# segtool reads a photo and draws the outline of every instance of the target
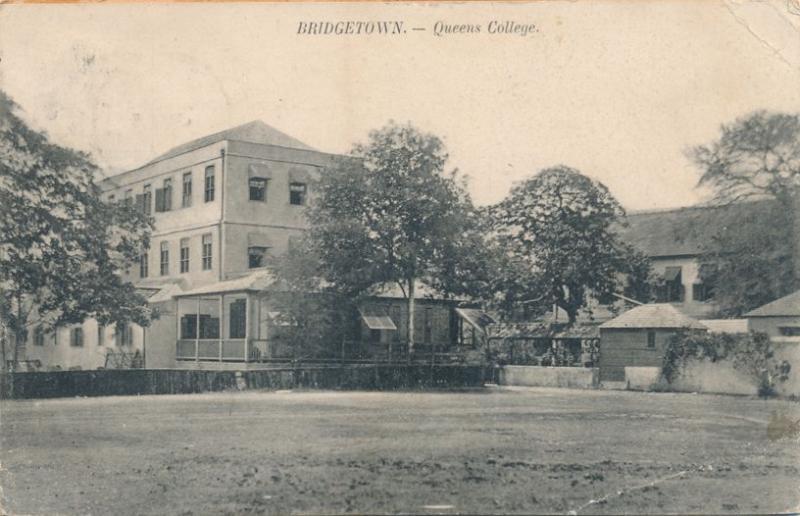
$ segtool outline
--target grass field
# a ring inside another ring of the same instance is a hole
[[[267,392],[3,402],[0,406],[2,505],[10,514],[169,514],[410,513],[770,513],[796,510],[800,504],[800,443],[797,437],[768,438],[767,425],[774,413],[800,419],[800,404],[720,396],[542,389],[492,390],[456,393]]]

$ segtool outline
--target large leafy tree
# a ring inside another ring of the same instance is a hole
[[[150,316],[145,300],[130,283],[124,282],[120,275],[148,244],[150,222],[130,206],[122,204],[108,204],[102,201],[94,178],[97,168],[87,155],[52,143],[45,134],[33,130],[20,118],[18,106],[4,93],[0,91],[0,321],[11,336],[13,343],[11,359],[16,363],[19,346],[25,342],[31,324],[42,324],[47,328],[79,322],[93,316],[102,324],[135,322],[146,326]]]
[[[354,145],[350,158],[344,159],[323,175],[316,187],[317,196],[308,213],[311,228],[309,238],[320,261],[322,278],[344,295],[355,298],[379,283],[397,282],[407,299],[409,313],[407,330],[409,351],[414,349],[414,304],[417,282],[423,281],[452,295],[475,293],[485,275],[477,271],[479,262],[471,252],[481,250],[480,220],[456,171],[446,171],[447,153],[441,140],[434,135],[422,132],[410,125],[390,124],[371,132],[367,143]]]
[[[506,277],[504,292],[506,307],[521,303],[544,311],[555,304],[567,313],[570,322],[575,322],[578,313],[591,296],[604,303],[614,301],[615,294],[632,285],[638,289],[638,282],[625,279],[632,274],[646,276],[650,270],[647,261],[619,240],[614,228],[624,221],[624,210],[604,185],[565,165],[543,170],[531,178],[513,187],[508,197],[491,208],[496,238],[506,255],[504,259],[512,276]]]
[[[705,268],[707,279],[716,285],[714,297],[718,304],[722,315],[736,316],[796,289],[800,283],[800,233],[798,207],[800,203],[800,115],[758,111],[722,126],[719,138],[710,144],[697,146],[690,150],[690,156],[702,171],[699,184],[713,189],[715,202],[723,206],[714,212],[721,230],[706,242],[702,260],[710,266]],[[733,204],[756,200],[743,207],[731,209]]]

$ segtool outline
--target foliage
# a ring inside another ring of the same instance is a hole
[[[719,210],[716,215],[725,219],[718,226],[724,229],[707,242],[702,260],[715,268],[716,291],[714,296],[723,316],[737,316],[788,293],[800,287],[800,271],[794,269],[800,261],[792,261],[793,253],[800,253],[800,246],[797,242],[800,198],[800,115],[757,111],[721,127],[721,136],[713,143],[692,148],[689,155],[703,172],[698,185],[712,187],[716,202],[725,205],[744,200],[762,200],[763,210]]]
[[[567,312],[570,322],[574,322],[579,309],[585,306],[590,294],[603,304],[614,301],[613,294],[622,289],[624,276],[629,273],[637,276],[630,285],[638,291],[644,288],[640,285],[650,273],[646,258],[621,242],[613,228],[624,221],[624,210],[603,184],[593,180],[564,165],[544,170],[513,188],[508,197],[491,208],[496,238],[514,277],[507,278],[506,300],[507,305],[523,302],[545,310],[555,304]]]
[[[312,358],[333,358],[342,339],[352,338],[348,331],[354,318],[356,300],[351,299],[326,286],[321,277],[321,263],[307,238],[298,241],[282,256],[272,262],[271,271],[275,274],[278,293],[272,297],[277,300],[278,326],[281,330],[281,336],[287,340],[295,359]]]
[[[689,360],[706,360],[711,362],[730,361],[734,369],[740,372],[757,386],[759,394],[765,396],[774,394],[775,384],[786,380],[791,367],[789,363],[776,360],[770,339],[766,333],[753,332],[746,334],[714,333],[702,333],[683,331],[670,337],[665,350],[662,366],[662,375],[668,383],[674,382]]]
[[[738,119],[731,124],[722,126],[720,138],[709,145],[697,146],[690,150],[690,155],[703,172],[699,184],[714,188],[718,201],[733,202],[748,198],[768,196],[776,199],[787,208],[791,207],[793,195],[800,186],[800,115],[758,111]]]
[[[791,244],[793,240],[790,219],[793,215],[774,202],[763,202],[750,206],[745,210],[721,210],[713,216],[721,220],[714,225],[722,228],[706,242],[700,261],[705,265],[701,270],[701,279],[705,284],[714,285],[714,299],[719,308],[719,315],[723,317],[739,317],[751,310],[790,293],[798,288],[793,276],[792,253]]]
[[[30,324],[45,323],[49,326],[76,323],[93,316],[102,324],[134,322],[146,325],[150,317],[144,298],[136,292],[132,285],[123,281],[120,275],[148,244],[150,225],[138,212],[122,204],[111,205],[103,202],[94,179],[97,168],[86,154],[52,144],[45,135],[30,128],[17,114],[18,107],[7,95],[0,91],[0,319],[13,334],[17,343],[25,342]]]
[[[390,124],[370,133],[368,143],[354,145],[351,158],[341,160],[323,175],[315,187],[317,195],[308,212],[312,248],[321,261],[320,276],[341,294],[353,297],[363,294],[376,284],[395,282],[402,288],[409,302],[409,341],[413,343],[413,303],[416,280],[422,280],[450,295],[464,295],[476,292],[486,274],[481,272],[481,220],[456,172],[444,172],[448,155],[439,137],[419,131],[410,125]]]

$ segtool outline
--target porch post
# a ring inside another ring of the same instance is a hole
[[[245,332],[244,355],[244,359],[245,363],[249,361],[249,346],[250,326],[251,322],[250,305],[250,298],[251,294],[247,291],[245,299],[246,303],[245,308]]]
[[[195,314],[196,325],[195,338],[195,358],[196,362],[199,362],[199,336],[200,330],[199,332],[200,324],[199,325],[200,317],[200,299],[198,296]]]
[[[224,294],[220,294],[218,297],[218,304],[220,320],[218,334],[218,347],[219,361],[222,362],[223,358],[223,330],[222,323],[224,320]]]

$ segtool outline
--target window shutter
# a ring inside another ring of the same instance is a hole
[[[165,211],[165,193],[164,189],[155,189],[155,208],[156,212],[161,212]]]
[[[145,195],[143,194],[137,194],[135,197],[135,206],[138,211],[143,212],[145,211]]]

